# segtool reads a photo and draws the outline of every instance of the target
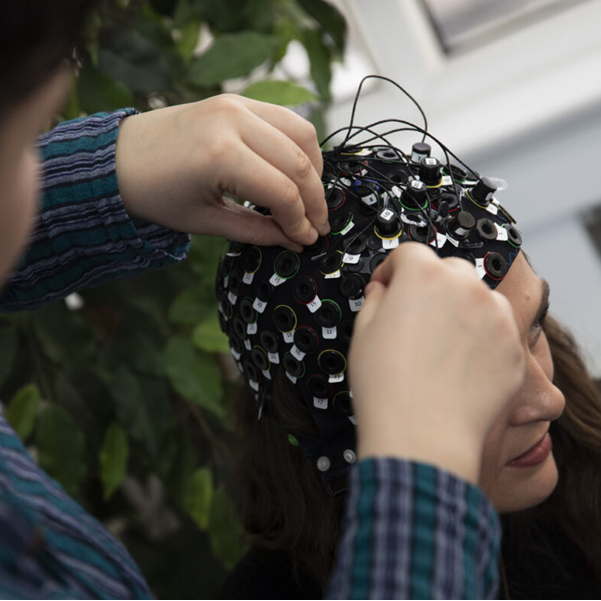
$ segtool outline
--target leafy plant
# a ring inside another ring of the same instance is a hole
[[[32,313],[0,316],[0,390],[2,399],[10,399],[6,416],[45,469],[90,511],[122,536],[158,596],[173,598],[213,598],[220,581],[245,550],[225,486],[228,472],[227,448],[235,445],[228,416],[238,385],[227,378],[228,343],[218,327],[214,283],[217,260],[226,245],[219,239],[195,238],[186,263],[133,280],[117,282],[81,292],[84,308],[74,312],[61,302]],[[71,98],[62,119],[131,106],[143,111],[153,107],[200,100],[223,91],[224,82],[236,79],[239,92],[250,98],[290,106],[308,103],[315,122],[322,122],[323,110],[330,100],[331,65],[344,50],[346,30],[344,19],[333,6],[322,0],[107,0],[91,22],[87,46],[80,51]],[[273,74],[293,39],[305,46],[310,62],[311,89]]]

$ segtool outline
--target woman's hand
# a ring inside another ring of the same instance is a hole
[[[387,455],[428,462],[449,470],[473,482],[477,482],[483,443],[488,431],[521,384],[524,376],[524,352],[510,302],[499,293],[491,291],[478,277],[473,266],[459,258],[440,259],[425,245],[410,242],[400,245],[374,273],[367,290],[367,298],[355,324],[349,360],[354,406],[358,422],[360,456]]]
[[[315,241],[318,233],[325,234],[329,231],[328,216],[321,179],[322,157],[313,125],[287,109],[229,94],[225,94],[200,102],[161,109],[125,118],[121,124],[117,145],[116,164],[121,196],[129,215],[183,232],[221,236],[237,241],[263,245],[286,245],[296,250]],[[227,192],[271,210],[273,217],[263,216],[222,197]]]

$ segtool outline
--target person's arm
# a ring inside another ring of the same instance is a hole
[[[189,236],[145,221],[130,218],[121,199],[115,168],[115,149],[121,119],[136,112],[132,108],[110,113],[103,113],[61,124],[37,140],[42,160],[41,189],[41,209],[26,253],[0,294],[0,310],[7,312],[34,309],[64,297],[72,292],[118,278],[131,277],[184,260],[189,246]]]
[[[329,599],[494,599],[498,588],[498,560],[500,540],[500,526],[497,513],[481,490],[448,472],[426,464],[391,458],[375,458],[361,461],[352,471],[349,501],[347,505],[343,537],[339,548],[335,570],[330,583]]]

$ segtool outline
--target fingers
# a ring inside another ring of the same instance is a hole
[[[224,187],[238,196],[259,206],[269,208],[273,216],[287,237],[298,244],[307,245],[314,243],[318,237],[318,233],[306,216],[305,207],[301,198],[298,186],[286,175],[270,163],[249,148],[245,146],[237,152],[236,160],[237,170],[231,175],[232,179],[224,182]]]
[[[257,116],[253,115],[251,120],[245,122],[241,133],[242,139],[247,146],[288,177],[298,188],[305,215],[322,236],[329,232],[328,213],[325,201],[324,190],[320,177],[307,153],[291,138],[280,130]]]
[[[320,178],[323,170],[323,161],[314,126],[309,122],[298,115],[289,109],[254,100],[242,98],[246,105],[252,112],[263,120],[279,130],[297,144],[306,154],[309,158]]]
[[[365,300],[360,312],[356,318],[355,329],[365,327],[367,327],[375,315],[377,315],[387,291],[387,289],[381,282],[372,280],[367,286],[365,290]]]
[[[203,220],[198,225],[193,233],[202,234],[208,233],[239,242],[264,246],[282,245],[296,252],[302,252],[303,247],[289,238],[283,231],[274,217],[262,215],[255,211],[242,206],[235,202],[223,198],[220,203],[208,207],[203,215]]]

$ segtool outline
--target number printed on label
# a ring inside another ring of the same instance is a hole
[[[235,295],[230,291],[228,294],[228,299],[232,305],[235,305],[238,297]]]
[[[380,213],[380,217],[385,220],[388,221],[396,214],[391,210],[390,209],[386,209]]]
[[[335,339],[337,336],[337,329],[335,325],[334,327],[330,328],[322,327],[322,337],[325,339]]]
[[[484,278],[486,274],[486,271],[484,267],[484,259],[482,258],[476,258],[476,270],[480,278]]]
[[[354,255],[346,253],[345,253],[343,257],[343,261],[344,263],[353,264],[357,264],[359,261],[361,256],[359,255]]]
[[[255,323],[248,324],[247,329],[247,334],[249,335],[253,335],[257,333],[258,326],[256,321]]]
[[[290,351],[291,353],[297,360],[302,361],[306,354],[296,347],[294,344]]]
[[[321,306],[322,304],[320,299],[316,296],[311,303],[310,302],[307,306],[310,312],[313,313],[317,311]]]
[[[277,273],[274,273],[271,277],[269,281],[275,288],[286,281],[285,279],[280,277]]]
[[[245,273],[243,277],[243,282],[246,284],[251,284],[254,278],[254,273],[250,273],[246,272]]]
[[[351,311],[356,312],[360,311],[363,305],[364,301],[364,296],[361,297],[357,299],[349,299],[349,304]]]
[[[286,371],[286,375],[289,380],[294,384],[296,383],[297,379],[297,378],[293,376],[287,372]]]
[[[348,225],[340,232],[341,235],[345,235],[355,226],[354,221],[350,221]]]
[[[341,273],[340,270],[338,270],[332,273],[324,275],[324,279],[336,279],[341,277]]]
[[[495,223],[495,224],[497,231],[497,240],[501,241],[505,241],[508,240],[508,231],[497,223]]]
[[[270,362],[274,364],[279,364],[280,362],[279,355],[276,351],[276,353],[268,353],[268,357]]]
[[[328,407],[328,399],[323,399],[315,397],[313,399],[314,407],[318,408],[319,409],[326,410]]]
[[[340,374],[330,375],[328,379],[329,383],[333,383],[331,384],[342,382],[344,379],[344,373],[338,373]]]
[[[490,213],[494,215],[497,215],[498,213],[498,209],[496,205],[491,202],[486,208],[486,210]]]
[[[446,242],[447,241],[447,237],[443,234],[439,232],[437,232],[437,244],[434,240],[429,244],[435,248],[438,244],[438,248],[442,248]]]
[[[289,331],[291,332],[284,332],[283,335],[284,341],[287,343],[292,343],[294,338],[294,331]]]
[[[390,250],[398,247],[399,245],[399,238],[397,237],[398,238],[388,239],[383,239],[382,242],[382,248],[386,250]]]
[[[247,350],[251,350],[252,346],[250,339],[246,339],[244,342],[245,346]]]
[[[267,302],[262,301],[258,298],[256,298],[253,304],[253,307],[257,312],[262,313],[264,312],[266,305],[267,307]]]

